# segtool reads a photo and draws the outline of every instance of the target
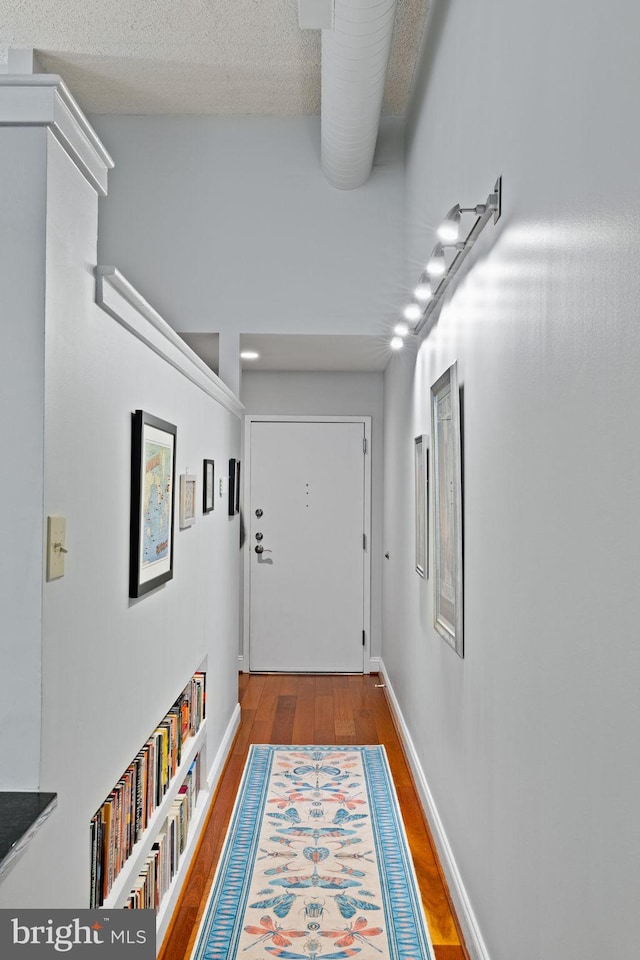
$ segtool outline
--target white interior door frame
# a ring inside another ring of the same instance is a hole
[[[365,548],[363,552],[364,562],[364,603],[363,618],[365,634],[365,643],[363,647],[364,672],[371,656],[371,482],[372,473],[371,438],[372,425],[370,416],[313,416],[255,415],[247,414],[244,418],[244,435],[243,494],[244,520],[245,532],[250,529],[250,517],[252,512],[250,483],[251,471],[251,423],[256,422],[314,423],[363,423],[365,443],[364,476],[364,524]],[[250,596],[251,552],[252,546],[248,533],[243,548],[243,619],[241,669],[246,670],[249,662],[250,624]]]

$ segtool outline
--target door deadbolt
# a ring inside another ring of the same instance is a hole
[[[255,551],[257,554],[261,554],[264,552],[264,548],[262,544],[257,544],[255,547]]]
[[[263,511],[261,508],[257,508],[255,512],[255,514],[257,518],[261,518],[263,515]]]
[[[257,541],[261,541],[263,538],[263,533],[261,532],[256,532],[255,537],[255,538]]]

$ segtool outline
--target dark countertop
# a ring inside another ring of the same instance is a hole
[[[57,793],[29,792],[0,792],[0,881],[22,852],[39,828],[54,810],[57,802]]]

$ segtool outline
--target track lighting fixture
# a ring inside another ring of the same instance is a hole
[[[488,196],[486,202],[463,208],[459,203],[451,207],[437,230],[439,240],[434,247],[424,272],[421,274],[413,294],[415,301],[409,304],[404,311],[405,318],[410,321],[418,321],[412,331],[418,336],[479,235],[491,218],[496,224],[501,214],[502,190],[502,177],[498,177],[493,190]],[[394,350],[400,349],[403,343],[402,336],[399,331],[401,324],[397,324],[391,345]],[[460,229],[465,215],[473,215],[475,219],[464,236],[460,239]],[[448,266],[445,257],[445,248],[455,248],[455,254]]]
[[[417,335],[421,332],[452,279],[458,271],[475,241],[491,218],[496,224],[501,214],[502,190],[502,177],[498,177],[493,190],[488,196],[486,202],[470,207],[465,207],[455,204],[446,215],[437,232],[440,240],[436,245],[427,266],[427,273],[433,278],[430,285],[431,295],[419,320],[412,332]],[[460,226],[467,214],[475,217],[465,235],[460,238]],[[444,247],[455,247],[456,252],[454,257],[447,267],[444,256]],[[419,285],[423,283],[424,275],[420,278]],[[414,295],[420,301],[416,288]]]

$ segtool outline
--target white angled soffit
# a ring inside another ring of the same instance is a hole
[[[321,161],[323,171],[330,184],[341,189],[353,189],[363,184],[371,172],[379,125],[397,4],[397,0],[334,0],[333,29],[322,29]]]
[[[239,418],[245,408],[229,388],[203,361],[127,280],[115,267],[98,265],[94,269],[96,284],[95,303],[109,316],[210,397]]]

